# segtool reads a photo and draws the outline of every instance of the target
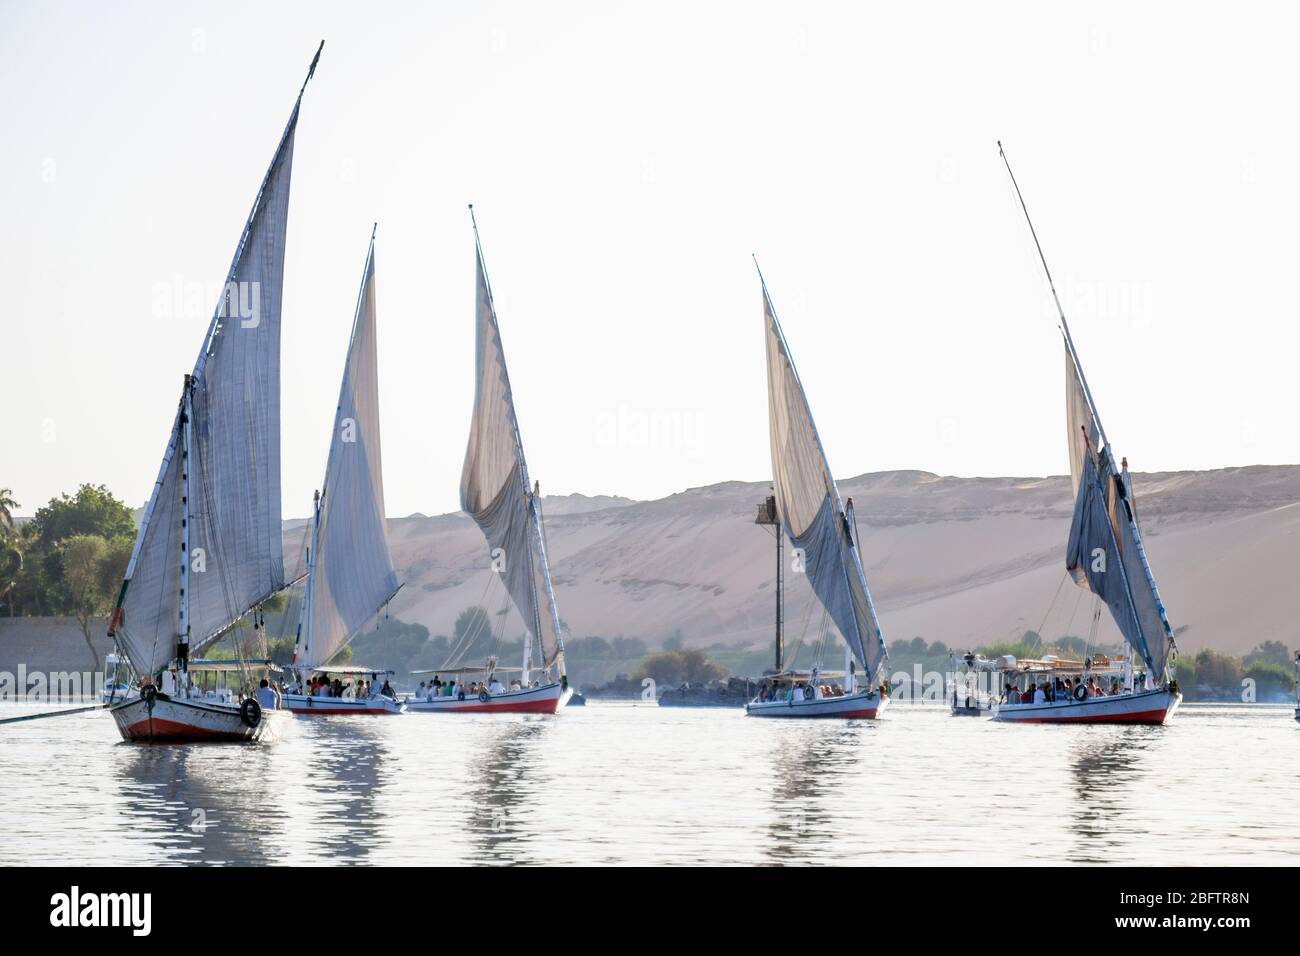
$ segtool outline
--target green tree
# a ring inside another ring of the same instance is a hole
[[[1244,656],[1243,663],[1247,668],[1256,663],[1268,663],[1277,665],[1285,669],[1290,668],[1292,661],[1292,656],[1289,648],[1280,641],[1270,640],[1262,643]]]
[[[129,548],[135,537],[135,526],[129,509],[102,485],[83,484],[74,495],[62,494],[37,511],[32,520],[22,526],[19,544],[23,557],[22,568],[11,591],[10,598],[20,614],[75,614],[79,602],[65,576],[63,543],[79,535],[96,536],[119,547]]]
[[[1255,682],[1256,699],[1261,701],[1275,699],[1290,694],[1294,686],[1291,668],[1269,661],[1258,660],[1246,666],[1244,675]]]
[[[121,538],[111,541],[95,534],[75,534],[64,540],[61,546],[61,557],[67,595],[67,609],[78,622],[93,660],[98,664],[98,653],[91,639],[91,629],[96,619],[110,611],[130,555],[130,543]]]
[[[94,534],[109,540],[120,537],[134,539],[136,530],[131,511],[102,485],[83,484],[73,496],[63,494],[38,510],[31,522],[39,538],[45,542],[59,542],[76,534]]]
[[[684,683],[700,684],[726,676],[726,669],[711,659],[702,651],[694,649],[665,651],[647,656],[642,663],[642,673],[660,684],[668,685]]]
[[[1238,688],[1243,675],[1240,661],[1233,656],[1206,648],[1197,653],[1195,660],[1197,684],[1224,691]]]

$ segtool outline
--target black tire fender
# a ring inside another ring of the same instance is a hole
[[[256,728],[259,724],[262,717],[262,708],[258,701],[254,698],[249,698],[244,699],[240,706],[240,715],[242,722],[246,724],[249,728]]]

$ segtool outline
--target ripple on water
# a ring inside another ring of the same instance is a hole
[[[146,862],[150,864],[686,863],[765,864],[826,863],[959,864],[1020,863],[1289,863],[1300,846],[1300,731],[1289,707],[1185,705],[1165,728],[1014,726],[948,716],[943,708],[895,706],[880,722],[762,721],[735,711],[593,703],[553,718],[511,715],[288,718],[271,744],[150,747],[121,743],[109,716],[102,711],[0,728],[1,864]]]

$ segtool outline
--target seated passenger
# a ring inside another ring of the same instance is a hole
[[[271,688],[268,680],[263,678],[256,693],[256,699],[263,710],[273,710],[277,708],[278,701],[274,690]]]
[[[1038,704],[1049,702],[1048,701],[1046,689],[1047,685],[1045,683],[1037,685],[1033,693],[1032,702]]]

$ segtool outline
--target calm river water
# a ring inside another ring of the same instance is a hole
[[[1045,861],[1064,863],[1294,863],[1300,851],[1300,729],[1287,706],[1185,705],[1164,728],[1010,726],[950,716],[941,707],[895,706],[878,722],[762,721],[735,711],[592,703],[554,717],[407,715],[390,717],[286,718],[274,743],[254,745],[143,746],[121,743],[109,714],[99,712],[0,726],[0,864],[596,863],[603,864],[983,863]],[[0,717],[22,712],[6,705]]]

